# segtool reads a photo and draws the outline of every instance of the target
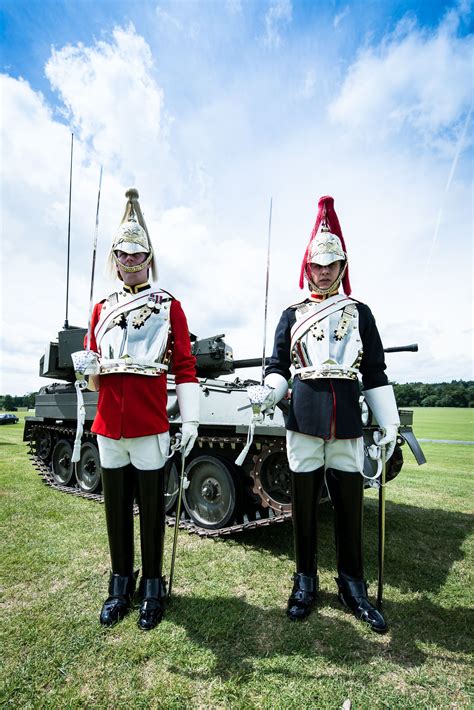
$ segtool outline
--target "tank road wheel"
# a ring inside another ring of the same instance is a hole
[[[231,471],[225,461],[221,460],[216,457],[204,455],[192,460],[186,469],[189,485],[184,491],[183,497],[185,507],[191,518],[197,525],[209,529],[218,529],[226,526],[233,520],[236,510],[240,489],[236,488],[236,484]]]
[[[165,511],[167,515],[172,511],[177,501],[179,489],[179,477],[177,465],[173,460],[169,460],[165,467]]]
[[[92,442],[87,442],[81,445],[80,458],[76,468],[76,475],[78,486],[81,490],[87,493],[93,493],[97,491],[101,484],[101,469],[98,449]]]
[[[33,439],[34,437],[34,450],[36,454],[41,460],[46,461],[50,458],[53,446],[53,440],[51,432],[45,428],[37,428],[34,432]]]
[[[260,497],[262,506],[272,508],[275,512],[284,513],[291,511],[290,471],[284,444],[276,444],[269,446],[264,446],[259,454],[254,457],[255,469],[251,472],[254,482],[253,491]]]
[[[73,481],[74,467],[71,461],[72,453],[72,447],[69,441],[65,440],[59,440],[54,447],[52,455],[52,476],[55,482],[60,485],[71,485],[72,481]]]

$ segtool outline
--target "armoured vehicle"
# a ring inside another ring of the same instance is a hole
[[[237,466],[235,460],[245,445],[251,416],[246,389],[249,384],[256,384],[255,380],[241,379],[236,373],[250,367],[261,366],[261,359],[234,360],[232,349],[220,334],[203,340],[191,335],[193,352],[196,357],[201,396],[199,437],[186,462],[187,486],[184,491],[182,516],[179,525],[200,535],[211,536],[222,535],[260,526],[282,522],[291,517],[291,501],[288,463],[285,450],[285,414],[289,403],[282,401],[271,419],[268,415],[256,428],[252,446],[242,466]],[[24,440],[29,443],[31,459],[46,483],[62,491],[101,501],[101,470],[95,436],[90,430],[97,405],[98,393],[86,391],[84,395],[86,414],[80,461],[75,465],[70,462],[76,429],[76,397],[71,353],[83,349],[85,328],[67,327],[59,332],[57,341],[51,342],[40,362],[40,376],[64,381],[49,384],[42,388],[36,398],[35,416],[25,418]],[[400,410],[401,425],[396,447],[387,467],[387,481],[397,476],[403,465],[402,445],[408,444],[419,464],[424,463],[425,458],[412,430],[412,411]],[[179,454],[175,454],[166,464],[167,484],[166,510],[169,524],[175,524],[173,513],[178,495]],[[181,423],[173,376],[168,376],[168,414],[173,435],[179,430]],[[373,443],[373,433],[377,427],[370,411],[361,396],[361,414],[364,426],[364,443],[368,446]],[[366,455],[364,472],[370,485],[377,487],[376,462]],[[418,349],[415,345],[389,349],[385,352]]]

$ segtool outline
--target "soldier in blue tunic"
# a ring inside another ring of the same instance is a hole
[[[387,381],[383,348],[374,318],[368,306],[350,297],[347,254],[333,199],[327,196],[320,199],[317,219],[302,263],[300,287],[307,281],[310,293],[308,298],[284,310],[276,330],[273,353],[266,371],[265,384],[273,388],[264,405],[268,410],[286,395],[289,379],[293,374],[293,386],[287,426],[287,450],[291,473],[293,522],[296,569],[293,589],[288,602],[287,615],[294,620],[305,618],[310,612],[317,596],[317,523],[319,498],[325,480],[334,509],[339,601],[375,631],[384,632],[388,628],[382,614],[368,601],[362,556],[363,482],[362,474],[364,457],[359,399],[360,391],[358,378],[360,372],[365,396],[384,434],[378,445],[385,445],[388,460],[395,445],[399,420],[393,389]]]

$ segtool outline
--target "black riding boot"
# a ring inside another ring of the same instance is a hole
[[[335,521],[336,556],[337,560],[338,576],[336,580],[339,590],[338,597],[341,603],[352,611],[355,616],[368,624],[375,632],[383,633],[388,629],[384,617],[370,602],[367,597],[367,585],[364,579],[362,548],[363,508],[363,479],[359,472],[344,472],[328,468],[326,476],[327,486],[334,509]]]
[[[324,467],[311,472],[297,473],[291,472],[293,531],[296,568],[292,593],[288,601],[287,614],[291,620],[299,620],[305,618],[310,612],[316,597],[318,584],[317,571],[317,524],[318,506],[324,480]]]
[[[103,606],[100,616],[101,625],[111,626],[121,620],[126,614],[130,607],[135,588],[136,576],[133,572],[134,550],[133,524],[134,480],[134,471],[128,466],[112,469],[102,468],[102,479],[107,527],[112,571],[109,583],[109,596]]]
[[[139,594],[141,601],[138,625],[142,630],[151,630],[162,620],[165,608],[166,588],[162,573],[162,568],[165,526],[165,499],[164,468],[157,470],[136,470],[137,490],[137,496],[140,514],[140,525],[142,568],[142,577],[139,588]]]

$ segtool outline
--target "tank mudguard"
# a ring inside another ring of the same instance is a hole
[[[426,458],[422,450],[420,445],[411,429],[406,429],[400,428],[399,434],[404,440],[408,445],[412,452],[419,466],[426,463]]]

